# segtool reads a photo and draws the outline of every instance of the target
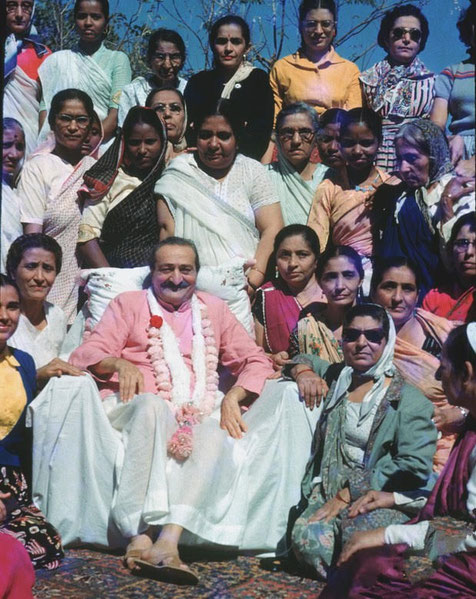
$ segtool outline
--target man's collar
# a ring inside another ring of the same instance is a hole
[[[182,303],[178,308],[169,303],[165,302],[161,298],[154,294],[159,304],[163,308],[168,312],[185,312],[191,309],[191,298]],[[194,293],[195,295],[195,290]]]

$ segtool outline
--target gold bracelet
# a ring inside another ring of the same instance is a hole
[[[253,267],[249,270],[251,271],[255,271],[259,273],[263,276],[266,276],[265,273],[260,270],[256,267]]]

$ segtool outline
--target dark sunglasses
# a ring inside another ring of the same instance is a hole
[[[396,40],[402,39],[406,34],[409,34],[411,40],[417,43],[421,41],[422,33],[419,29],[414,28],[410,28],[396,27],[391,32],[392,37]]]
[[[362,334],[363,334],[368,341],[372,343],[379,344],[385,337],[385,332],[381,329],[364,329],[364,330],[352,328],[347,328],[343,330],[342,337],[343,342],[354,342],[358,340]]]

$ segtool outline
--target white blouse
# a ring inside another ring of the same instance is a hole
[[[29,320],[21,313],[17,329],[12,337],[8,340],[8,345],[26,352],[32,356],[37,369],[41,368],[55,358],[59,356],[61,347],[67,330],[67,320],[62,308],[45,301],[45,313],[47,325],[44,329],[40,330],[33,326]]]

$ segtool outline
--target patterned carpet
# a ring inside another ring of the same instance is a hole
[[[207,598],[220,599],[237,598],[244,599],[267,598],[308,599],[318,597],[322,585],[313,580],[292,576],[284,572],[274,573],[264,571],[259,567],[259,558],[238,556],[225,561],[212,556],[205,557],[196,555],[189,560],[200,577],[200,583],[194,587],[182,587],[153,581],[132,576],[123,566],[119,556],[85,549],[68,550],[65,560],[57,571],[39,571],[34,589],[36,599],[68,598],[73,599],[142,599],[158,597],[162,599]]]

